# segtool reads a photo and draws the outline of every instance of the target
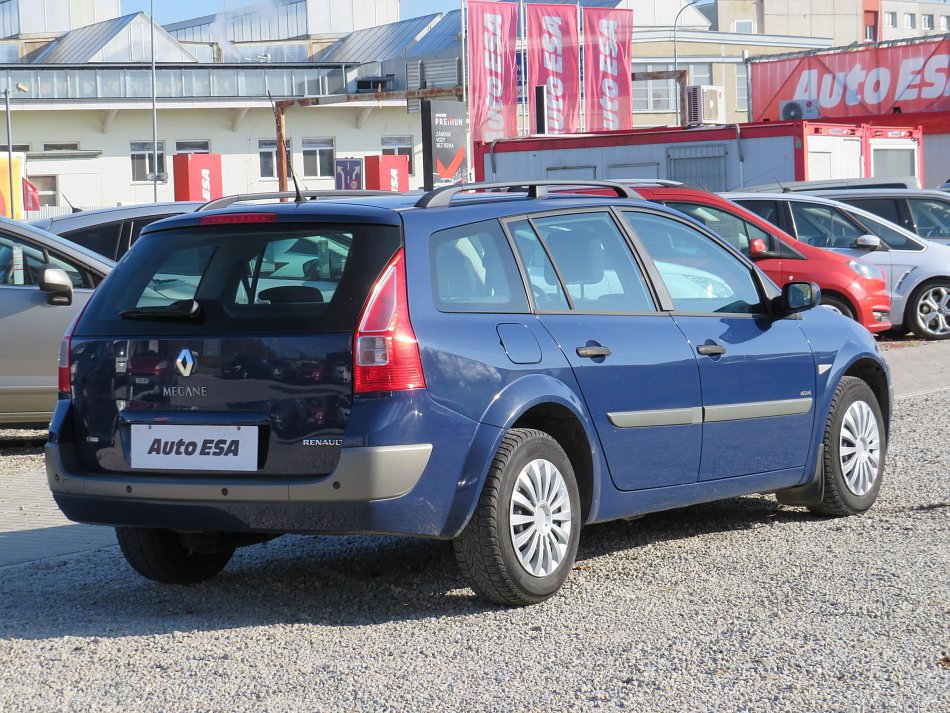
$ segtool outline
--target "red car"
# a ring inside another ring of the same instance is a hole
[[[796,279],[816,282],[822,289],[822,305],[840,312],[858,321],[874,334],[890,328],[890,302],[883,273],[876,267],[799,241],[753,213],[715,194],[687,188],[646,185],[631,185],[643,198],[667,205],[684,213],[704,224],[750,258],[779,286]]]

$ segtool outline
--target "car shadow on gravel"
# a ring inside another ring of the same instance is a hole
[[[355,626],[443,617],[463,617],[506,610],[481,601],[466,587],[455,566],[450,542],[378,536],[310,537],[293,536],[239,550],[231,564],[216,578],[194,587],[162,585],[143,580],[127,566],[117,548],[97,550],[77,558],[57,558],[0,570],[0,601],[5,614],[0,620],[0,638],[45,639],[65,636],[122,637],[274,625]],[[584,528],[577,559],[581,569],[592,567],[595,559],[613,552],[704,535],[816,519],[804,511],[781,508],[774,500],[751,496],[648,515],[635,521],[618,521]]]

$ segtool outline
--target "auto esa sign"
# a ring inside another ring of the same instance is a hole
[[[258,429],[252,426],[198,426],[133,424],[131,428],[130,461],[131,467],[152,470],[233,471],[257,471]]]
[[[891,47],[870,47],[859,50],[825,53],[779,60],[753,60],[751,73],[753,120],[781,120],[781,107],[788,101],[810,101],[816,104],[819,117],[841,117],[890,114],[899,109],[901,113],[938,111],[950,109],[950,40],[943,39]]]

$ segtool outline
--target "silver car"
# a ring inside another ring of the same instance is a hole
[[[722,194],[727,198],[754,212],[806,243],[852,256],[883,269],[892,303],[891,321],[895,328],[902,328],[924,339],[950,339],[950,247],[923,239],[903,228],[859,208],[817,196],[798,193],[750,193]]]
[[[61,341],[69,324],[84,306],[95,288],[114,265],[113,261],[62,238],[22,223],[0,218],[0,355],[0,423],[19,425],[48,424],[57,399],[59,350]]]

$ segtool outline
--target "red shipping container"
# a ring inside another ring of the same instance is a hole
[[[222,184],[221,154],[177,154],[173,156],[174,194],[176,201],[209,201],[222,197],[223,193]]]
[[[372,190],[385,190],[397,192],[405,192],[409,190],[409,180],[408,157],[403,155],[373,155],[364,157],[365,188]]]

